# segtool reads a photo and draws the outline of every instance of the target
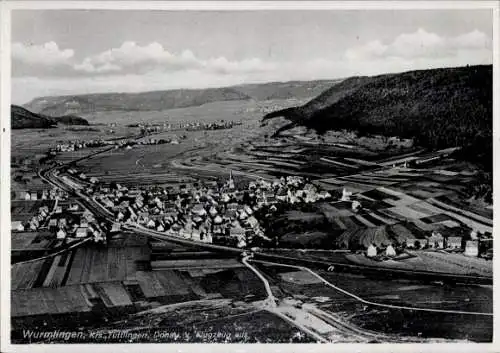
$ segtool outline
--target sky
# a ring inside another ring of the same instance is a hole
[[[72,10],[12,10],[12,103],[23,104],[36,97],[42,96],[107,92],[136,92],[168,89],[218,87],[246,83],[299,80],[332,79],[358,75],[371,75],[420,69],[492,63],[492,10],[413,10],[229,11]]]

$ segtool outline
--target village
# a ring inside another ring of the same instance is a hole
[[[96,242],[105,243],[107,234],[119,232],[123,224],[137,225],[157,232],[190,240],[240,248],[249,248],[263,243],[273,247],[280,247],[277,234],[269,234],[262,225],[263,217],[272,217],[279,205],[312,204],[319,202],[340,202],[349,204],[352,212],[359,212],[364,208],[359,199],[352,198],[352,193],[344,187],[337,201],[328,191],[322,190],[307,179],[297,176],[289,176],[269,181],[262,179],[236,184],[231,171],[227,180],[219,182],[198,182],[176,186],[141,188],[128,188],[115,182],[105,186],[94,176],[89,178],[75,167],[70,167],[62,178],[69,184],[92,198],[113,214],[115,221],[111,227],[97,222],[91,212],[78,203],[69,203],[67,192],[55,189],[42,191],[40,196],[38,192],[27,192],[18,197],[25,200],[56,200],[52,210],[46,205],[40,207],[37,214],[27,221],[12,221],[12,231],[36,231],[47,228],[60,240],[90,238]],[[473,229],[469,234],[456,234],[456,228],[443,228],[431,231],[424,239],[409,238],[402,243],[379,244],[373,243],[366,246],[362,252],[368,258],[378,261],[399,257],[408,250],[443,250],[462,253],[466,256],[492,258],[491,246],[481,247],[481,241],[487,241],[492,238]]]

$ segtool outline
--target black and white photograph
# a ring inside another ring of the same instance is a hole
[[[183,7],[183,2],[58,2],[5,2],[2,6],[2,215],[2,328],[3,352],[14,352],[24,347],[87,344],[100,345],[156,343],[169,350],[181,343],[216,344],[287,344],[282,352],[316,344],[332,344],[330,352],[339,344],[457,344],[489,350],[494,342],[493,238],[494,98],[498,98],[498,17],[498,2],[448,2],[432,8],[413,2],[370,2],[350,7],[348,3],[260,3],[213,2]]]

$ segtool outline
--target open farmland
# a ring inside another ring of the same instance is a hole
[[[346,255],[346,258],[356,264],[381,267],[406,269],[418,271],[427,271],[458,274],[463,275],[473,275],[492,276],[492,263],[483,259],[471,258],[461,254],[451,254],[434,251],[408,251],[415,256],[402,260],[375,261],[365,257],[364,255],[352,254]]]
[[[120,248],[116,247],[102,248],[97,248],[83,247],[76,250],[72,261],[66,285],[85,283],[90,283],[106,281],[120,281],[134,276],[137,270],[137,262],[143,260],[148,260],[149,250],[143,247],[132,247]]]
[[[368,330],[401,336],[419,336],[419,331],[423,338],[438,338],[459,339],[465,334],[469,340],[484,342],[491,340],[491,332],[492,322],[491,317],[414,311],[398,309],[389,309],[366,305],[347,295],[322,283],[289,281],[290,276],[300,276],[304,272],[287,267],[275,265],[256,264],[270,279],[272,285],[279,287],[282,293],[303,303],[310,303],[335,314],[350,323]],[[373,279],[365,276],[339,273],[329,273],[325,271],[315,271],[326,280],[342,289],[372,302],[423,308],[430,308],[479,312],[491,312],[493,295],[491,286],[472,287],[468,286],[445,286],[433,284],[423,284],[418,281]],[[427,321],[432,319],[432,325]]]

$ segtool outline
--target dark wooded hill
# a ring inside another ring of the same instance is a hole
[[[88,121],[78,116],[68,115],[56,117],[49,117],[41,114],[37,114],[17,105],[11,105],[11,128],[14,129],[37,128],[51,128],[57,126],[57,124],[70,125],[89,125]]]
[[[329,130],[338,130],[345,129],[357,131],[361,134],[376,134],[414,138],[417,144],[434,149],[455,146],[465,147],[462,151],[462,157],[481,164],[488,171],[492,171],[492,118],[493,78],[491,65],[413,71],[396,74],[389,74],[370,77],[354,77],[346,79],[325,91],[305,105],[286,109],[267,114],[263,120],[281,116],[293,122],[288,128],[298,125],[303,125],[322,133]]]

